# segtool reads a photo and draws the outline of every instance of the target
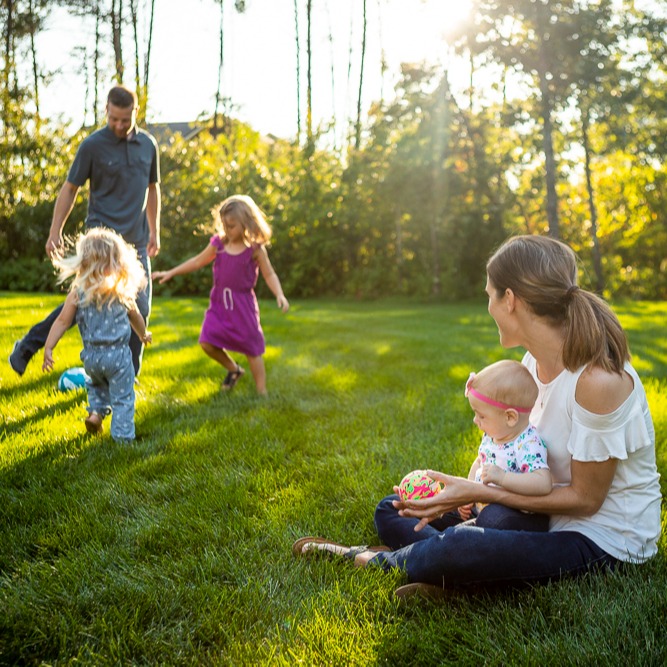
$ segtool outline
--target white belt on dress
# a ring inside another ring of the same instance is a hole
[[[222,296],[223,306],[226,310],[234,310],[234,303],[232,290],[229,288],[224,288],[222,292]]]

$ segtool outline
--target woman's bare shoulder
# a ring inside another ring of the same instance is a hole
[[[576,402],[585,409],[596,414],[609,414],[621,406],[633,391],[634,383],[631,377],[625,371],[621,374],[610,372],[598,367],[588,367],[581,375],[578,381],[576,391]]]

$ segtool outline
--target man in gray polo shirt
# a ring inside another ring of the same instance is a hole
[[[72,210],[80,187],[90,181],[86,228],[104,226],[114,230],[135,247],[148,277],[147,287],[137,298],[137,307],[148,324],[152,294],[150,274],[150,259],[158,254],[160,247],[160,210],[159,155],[156,142],[150,134],[138,128],[136,124],[138,105],[136,94],[123,86],[116,86],[109,92],[106,109],[107,125],[88,136],[80,145],[66,180],[57,198],[46,248],[47,255],[52,256],[63,244],[62,230]],[[50,328],[62,309],[62,304],[44,320],[31,328],[23,338],[16,342],[9,358],[10,365],[19,375],[23,374],[32,356],[44,346]],[[142,340],[132,331],[130,345],[136,376],[140,371],[143,348]]]

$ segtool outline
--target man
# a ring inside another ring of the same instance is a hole
[[[46,245],[46,253],[50,257],[63,246],[62,230],[72,210],[80,187],[90,180],[88,209],[86,223],[87,228],[102,226],[113,229],[135,247],[148,277],[147,287],[137,298],[138,308],[147,324],[150,313],[152,293],[149,258],[156,257],[160,248],[160,214],[159,155],[156,142],[151,135],[137,127],[136,118],[139,107],[136,94],[123,86],[115,86],[109,93],[106,107],[107,125],[88,136],[80,145],[66,180],[56,200],[50,232]],[[15,372],[22,375],[31,359],[44,345],[52,324],[62,309],[62,304],[44,320],[31,328],[23,338],[16,342],[8,361]],[[135,376],[139,374],[144,345],[133,331],[129,344],[132,354]]]

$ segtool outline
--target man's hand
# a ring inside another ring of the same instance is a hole
[[[60,234],[55,235],[51,234],[48,239],[45,246],[45,250],[48,257],[51,258],[58,252],[63,245],[63,240]]]
[[[160,248],[160,242],[159,237],[151,235],[148,242],[147,247],[147,253],[150,258],[154,258],[159,254]]]
[[[48,237],[45,248],[47,256],[50,258],[63,247],[63,243],[62,230],[74,206],[79,188],[80,187],[66,181],[60,189],[54,208],[53,217]]]

